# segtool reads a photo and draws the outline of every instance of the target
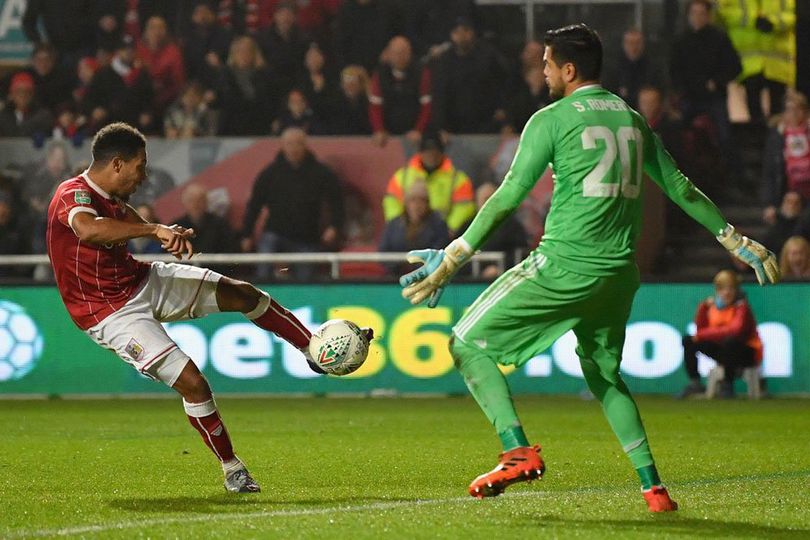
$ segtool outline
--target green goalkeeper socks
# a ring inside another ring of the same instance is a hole
[[[636,469],[641,481],[642,487],[643,490],[647,490],[657,485],[661,485],[661,481],[655,465],[650,465]]]
[[[495,363],[475,349],[454,338],[451,348],[455,363],[473,397],[495,428],[502,443],[504,451],[508,451],[517,447],[529,445],[515,410],[510,392],[505,378]]]

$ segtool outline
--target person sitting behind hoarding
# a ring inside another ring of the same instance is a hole
[[[688,335],[683,338],[684,356],[684,365],[690,381],[681,393],[680,398],[706,391],[701,383],[697,365],[697,353],[700,352],[710,357],[725,368],[725,374],[720,393],[721,397],[733,397],[733,380],[739,370],[761,364],[763,356],[763,346],[757,331],[757,324],[750,306],[740,287],[740,277],[735,271],[724,270],[717,273],[714,279],[715,295],[700,302],[695,319],[696,333],[693,337]]]

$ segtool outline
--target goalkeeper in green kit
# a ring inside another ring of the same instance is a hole
[[[678,509],[659,478],[638,409],[619,373],[626,325],[640,277],[633,256],[642,216],[642,173],[646,174],[690,216],[709,230],[727,250],[754,269],[760,284],[778,282],[779,274],[774,255],[760,244],[736,232],[711,201],[683,175],[641,116],[599,85],[603,49],[598,35],[582,23],[550,31],[545,35],[545,75],[552,97],[558,101],[534,114],[525,126],[514,161],[501,186],[482,208],[467,230],[443,250],[422,250],[409,253],[409,261],[424,264],[400,279],[404,295],[413,305],[426,301],[433,308],[451,277],[521,203],[550,164],[555,176],[552,204],[541,243],[526,259],[502,275],[479,296],[453,329],[450,346],[454,362],[475,399],[495,428],[504,448],[497,468],[476,478],[469,487],[470,494],[479,498],[499,495],[512,483],[542,477],[545,467],[538,445],[530,446],[515,410],[507,383],[497,364],[522,365],[571,329],[578,339],[577,352],[587,385],[600,402],[609,423],[641,479],[642,494],[651,512],[670,511]]]

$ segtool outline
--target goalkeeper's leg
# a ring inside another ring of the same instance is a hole
[[[677,504],[671,500],[659,477],[637,406],[619,373],[620,356],[623,347],[625,327],[623,323],[595,330],[579,327],[574,329],[579,343],[577,349],[585,379],[591,391],[601,403],[605,415],[611,427],[638,474],[642,485],[642,492],[650,510],[655,512],[677,510]]]
[[[457,339],[452,338],[450,345],[455,364],[474,398],[495,428],[505,451],[501,454],[499,464],[495,469],[476,478],[470,486],[469,491],[472,496],[480,498],[499,495],[505,488],[513,483],[540,478],[546,468],[540,455],[540,445],[530,446],[517,415],[505,377],[494,362],[474,347],[469,346]]]

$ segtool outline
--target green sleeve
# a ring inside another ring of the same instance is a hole
[[[555,119],[551,116],[540,112],[531,117],[523,131],[515,157],[501,185],[483,206],[462,236],[474,251],[479,249],[494,230],[516,210],[538,181],[552,159],[554,138],[553,131]]]
[[[663,191],[666,195],[693,219],[699,223],[717,237],[726,226],[727,222],[715,204],[692,183],[678,168],[670,154],[666,151],[659,137],[651,130],[647,129],[645,135],[644,164],[644,170]]]

